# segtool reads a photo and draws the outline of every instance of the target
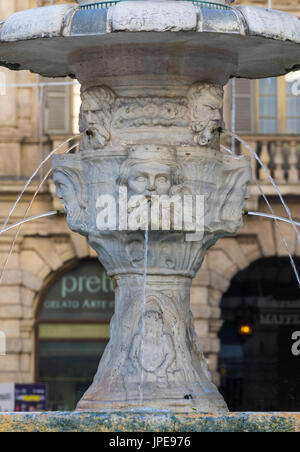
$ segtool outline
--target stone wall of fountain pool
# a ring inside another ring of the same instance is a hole
[[[38,413],[0,414],[0,432],[120,432],[162,432],[168,435],[182,433],[201,432],[300,432],[300,413],[242,413],[216,414],[194,413],[175,414],[170,411],[150,410],[135,410],[123,412],[115,411],[102,412],[46,413]]]

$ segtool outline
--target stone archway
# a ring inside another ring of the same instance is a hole
[[[40,292],[35,321],[35,382],[46,383],[48,387],[48,410],[53,411],[69,411],[75,409],[77,403],[92,382],[95,373],[98,367],[100,358],[109,340],[110,321],[114,311],[114,287],[112,281],[97,259],[87,259],[73,260],[51,275],[46,284]]]
[[[223,296],[227,291],[236,274],[250,266],[252,262],[264,257],[284,257],[288,255],[277,228],[273,221],[255,217],[248,217],[241,231],[237,237],[230,237],[219,240],[215,246],[209,250],[202,266],[193,282],[191,293],[191,306],[195,319],[195,328],[200,338],[204,353],[209,362],[209,369],[215,384],[220,385],[220,376],[218,370],[218,354],[220,350],[220,342],[218,335],[223,323],[220,305]],[[290,225],[282,222],[280,229],[286,238],[289,249],[294,256],[300,256],[300,246],[297,242],[296,236]],[[276,213],[279,206],[273,206]],[[263,206],[259,206],[257,210],[263,210]],[[278,214],[285,215],[279,209]]]
[[[294,332],[300,330],[300,293],[298,284],[291,268],[289,258],[276,256],[259,259],[244,270],[240,272],[233,278],[230,288],[223,297],[221,305],[223,325],[219,334],[221,341],[221,350],[219,356],[219,364],[221,376],[221,391],[227,402],[231,411],[299,411],[300,405],[299,377],[300,363],[298,356],[292,351]],[[247,326],[247,334],[241,334],[240,328],[242,324]],[[295,257],[295,265],[300,269],[300,258]]]
[[[39,296],[43,288],[52,277],[54,273],[62,269],[71,262],[84,258],[95,257],[95,253],[89,248],[85,239],[75,234],[66,233],[63,221],[58,221],[53,230],[53,235],[49,236],[49,226],[42,223],[31,229],[33,235],[20,237],[17,242],[3,277],[2,286],[6,288],[2,292],[3,297],[5,294],[6,305],[1,307],[0,330],[6,335],[6,356],[2,356],[2,362],[0,380],[4,382],[11,381],[18,383],[33,383],[35,379],[35,361],[34,328]]]

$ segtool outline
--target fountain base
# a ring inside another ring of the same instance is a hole
[[[145,410],[86,412],[75,412],[71,413],[63,412],[33,413],[0,413],[0,432],[190,432],[300,432],[300,413],[234,413],[220,414],[198,413],[184,414],[152,409],[143,409]]]

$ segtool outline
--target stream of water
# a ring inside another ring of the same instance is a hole
[[[254,179],[254,181],[262,197],[266,203],[271,213],[271,214],[270,218],[274,219],[276,228],[277,228],[278,232],[283,243],[287,251],[290,260],[291,266],[297,280],[300,289],[300,280],[299,273],[297,269],[286,239],[277,221],[283,217],[278,217],[276,216],[272,207],[268,200],[267,196],[263,192],[262,188],[256,179]],[[228,152],[228,153],[233,154],[233,152],[228,148],[223,145],[221,145],[222,148]],[[285,219],[285,220],[291,224],[290,220],[289,219]]]
[[[11,243],[8,254],[6,258],[0,271],[0,284],[1,284],[3,277],[5,271],[16,241],[20,231],[22,225],[27,215],[30,210],[35,199],[41,188],[51,173],[53,169],[50,169],[41,181],[25,211],[22,221],[17,224],[18,228],[14,237]],[[1,230],[0,231],[0,235],[5,231],[6,227],[11,216],[22,196],[26,189],[30,183],[27,182],[22,191],[18,197],[11,210]],[[66,150],[65,153],[69,153],[78,146],[78,142]],[[62,143],[57,147],[55,149],[50,155],[59,149],[59,147],[66,143],[67,141]],[[36,174],[41,167],[42,163],[35,172]],[[33,178],[31,175],[31,180]]]
[[[261,213],[263,212],[260,212],[250,211],[245,214],[249,215],[256,216],[267,218],[274,219],[291,224],[290,220],[286,218],[271,214]],[[294,222],[294,224],[300,227],[300,222]]]
[[[18,204],[21,198],[28,187],[34,178],[42,167],[57,151],[59,149],[64,145],[71,141],[72,140],[81,136],[77,134],[68,139],[64,141],[48,154],[46,158],[40,163],[34,172],[29,178],[18,196],[9,213],[2,227],[1,231],[5,228],[11,216]],[[79,144],[76,144],[66,151],[66,153],[78,145]]]
[[[141,310],[142,332],[141,330],[142,335],[141,350],[140,349],[141,357],[141,380],[139,388],[140,400],[140,405],[142,408],[143,400],[143,389],[144,377],[143,360],[144,346],[145,324],[144,317],[146,302],[146,296],[147,274],[148,257],[149,239],[149,232],[148,225],[145,231],[144,248],[144,265],[143,280],[142,299]]]
[[[247,143],[240,137],[236,134],[229,131],[224,132],[230,136],[235,138],[247,148],[255,158],[263,169],[278,195],[282,204],[286,211],[291,224],[296,234],[297,239],[299,244],[300,244],[300,234],[294,221],[291,214],[290,210],[286,204],[280,191],[270,173],[257,154],[251,147],[248,143]]]
[[[22,224],[36,220],[41,218],[58,214],[62,213],[64,212],[58,211],[52,211],[26,218],[12,225],[11,225],[3,230],[0,231],[0,235],[4,234],[5,233],[10,230],[22,225]]]

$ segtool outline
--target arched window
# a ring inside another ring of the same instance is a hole
[[[300,411],[300,355],[299,351],[300,325],[300,290],[290,265],[289,258],[274,257],[261,259],[253,263],[245,270],[238,273],[233,280],[229,289],[222,299],[222,318],[224,322],[219,335],[221,342],[221,350],[219,356],[219,369],[221,376],[221,391],[231,411]],[[300,270],[300,258],[295,258],[296,267]]]
[[[38,307],[36,327],[36,380],[48,384],[49,410],[73,410],[85,391],[90,385],[98,367],[99,359],[105,348],[109,339],[109,323],[114,311],[114,285],[97,259],[79,261],[53,277],[43,292]]]

